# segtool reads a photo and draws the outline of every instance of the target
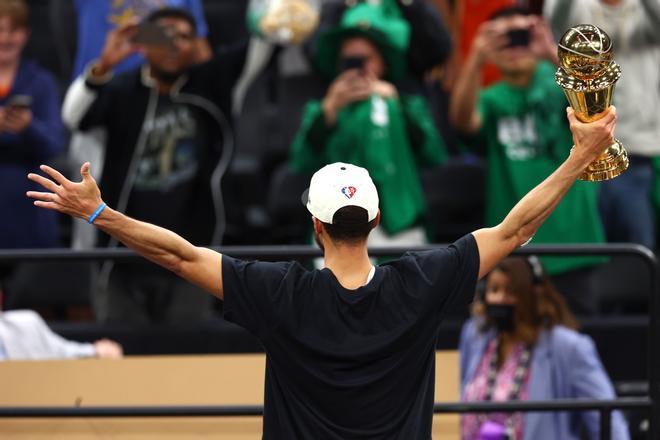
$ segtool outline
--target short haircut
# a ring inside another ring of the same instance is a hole
[[[29,8],[25,0],[0,0],[0,17],[9,17],[13,26],[17,28],[29,28]]]
[[[333,216],[333,223],[322,223],[325,229],[332,241],[350,244],[357,244],[366,241],[370,232],[376,225],[376,218],[368,222],[368,213],[366,209],[356,206],[346,206],[339,209]]]
[[[524,7],[518,6],[509,6],[497,10],[490,15],[489,20],[494,20],[499,18],[508,17],[519,15],[527,16],[532,14],[530,10]]]
[[[165,7],[153,11],[146,17],[145,21],[151,23],[155,23],[162,19],[167,19],[171,18],[184,20],[189,23],[192,29],[194,34],[197,35],[197,25],[195,19],[190,12],[185,9],[172,7]]]

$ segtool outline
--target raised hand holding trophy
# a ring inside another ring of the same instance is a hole
[[[578,119],[583,122],[590,122],[600,119],[611,104],[615,84],[621,74],[620,66],[613,61],[612,41],[606,33],[594,25],[582,24],[569,29],[559,41],[558,54],[560,65],[555,77],[557,83],[563,90]],[[586,181],[600,181],[613,179],[625,171],[629,164],[627,154],[621,143],[615,138],[610,146],[603,146],[603,154],[588,166],[579,178]]]

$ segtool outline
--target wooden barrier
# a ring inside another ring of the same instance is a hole
[[[120,360],[92,360],[21,362],[0,362],[0,406],[148,406],[171,405],[259,405],[263,403],[265,358],[263,354],[240,355],[186,356],[180,357],[130,357]],[[261,417],[150,417],[146,418],[28,418],[0,419],[0,439],[47,439],[51,440],[104,439],[200,439],[204,438],[225,439],[259,439],[261,434]],[[436,401],[457,401],[459,397],[458,353],[454,352],[436,352],[436,382],[435,393]],[[458,439],[458,415],[435,415],[432,438],[447,440]]]

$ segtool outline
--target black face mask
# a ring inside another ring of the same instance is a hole
[[[488,318],[493,324],[498,332],[510,332],[514,330],[515,326],[514,320],[515,306],[506,304],[486,304],[486,314]]]

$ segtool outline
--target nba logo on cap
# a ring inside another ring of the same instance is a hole
[[[341,190],[341,191],[346,197],[346,198],[350,199],[354,196],[357,191],[357,189],[353,186],[349,186],[347,187],[343,187]]]
[[[327,165],[319,170],[312,176],[309,188],[302,194],[302,200],[308,211],[317,219],[324,223],[332,224],[336,212],[346,206],[354,206],[362,208],[368,212],[368,222],[377,218],[379,201],[377,190],[366,169],[346,163],[337,162]],[[356,195],[359,189],[360,194]]]

